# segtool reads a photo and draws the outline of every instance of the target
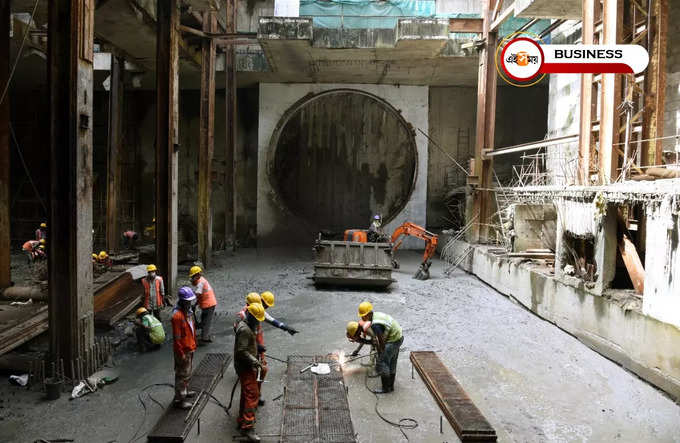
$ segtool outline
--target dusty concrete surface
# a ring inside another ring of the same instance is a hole
[[[476,277],[458,271],[450,278],[443,278],[441,262],[434,262],[431,280],[423,282],[412,279],[420,254],[406,250],[401,256],[402,268],[393,274],[398,281],[388,293],[349,291],[315,290],[308,279],[312,271],[309,249],[296,252],[268,250],[240,250],[236,256],[218,257],[219,266],[207,271],[207,276],[217,290],[219,301],[215,344],[199,350],[196,362],[206,351],[230,352],[233,344],[231,318],[247,291],[271,289],[277,294],[277,303],[270,313],[303,331],[294,337],[265,325],[265,337],[270,355],[283,358],[290,354],[322,354],[339,350],[350,352],[354,347],[343,338],[346,321],[356,318],[356,305],[367,298],[378,309],[394,315],[404,328],[405,341],[400,360],[395,393],[380,400],[379,409],[391,421],[408,416],[419,421],[419,428],[405,431],[412,442],[454,442],[459,440],[444,419],[443,435],[439,433],[440,411],[419,378],[411,379],[408,350],[435,350],[496,429],[501,441],[529,442],[562,441],[680,442],[680,408],[662,393],[553,326],[481,283]],[[36,439],[72,438],[77,442],[130,442],[138,427],[141,442],[162,412],[146,393],[165,406],[170,401],[173,389],[164,386],[152,388],[140,395],[147,407],[146,416],[137,396],[142,388],[153,383],[173,382],[171,347],[169,342],[158,352],[140,355],[128,350],[119,352],[115,361],[122,375],[119,382],[78,400],[43,401],[38,393],[24,391],[5,383],[0,384],[0,441],[32,442]],[[374,413],[375,397],[364,389],[365,370],[359,364],[348,369],[345,375],[354,425],[360,442],[391,442],[404,440],[399,430],[382,422]],[[270,360],[270,375],[264,389],[265,406],[258,412],[258,432],[270,436],[263,441],[275,441],[280,430],[281,400],[271,401],[281,393],[285,365]],[[230,441],[235,434],[235,421],[211,402],[202,413],[200,436],[193,428],[189,442]],[[231,365],[214,395],[226,405],[235,376]],[[378,380],[368,379],[369,386],[376,386]]]

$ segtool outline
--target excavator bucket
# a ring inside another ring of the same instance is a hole
[[[422,263],[418,270],[414,276],[415,279],[422,280],[428,280],[430,277],[429,268],[431,264],[431,262]]]

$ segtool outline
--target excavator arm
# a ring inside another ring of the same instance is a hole
[[[424,280],[429,278],[429,268],[431,264],[430,260],[433,256],[436,250],[438,239],[437,235],[428,231],[424,228],[411,222],[405,222],[394,231],[391,237],[391,241],[393,245],[392,250],[393,256],[404,240],[402,237],[410,236],[422,239],[426,242],[426,247],[423,256],[423,262],[422,262],[418,272],[416,273],[415,278]]]

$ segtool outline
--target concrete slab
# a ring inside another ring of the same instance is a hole
[[[392,314],[403,327],[405,339],[399,358],[395,393],[377,399],[364,386],[377,387],[380,381],[366,377],[366,368],[357,360],[344,369],[352,421],[360,441],[378,443],[405,441],[399,430],[376,417],[374,406],[390,421],[410,416],[419,422],[418,428],[405,431],[412,442],[458,442],[446,419],[440,435],[440,410],[418,376],[412,379],[408,355],[409,350],[435,350],[497,432],[501,442],[589,441],[660,442],[676,441],[680,433],[680,407],[662,393],[561,330],[503,296],[470,275],[457,270],[450,279],[442,276],[443,264],[436,260],[432,267],[432,279],[424,282],[412,279],[421,254],[405,252],[401,269],[393,274],[398,281],[392,290],[381,294],[357,291],[316,291],[306,277],[313,273],[308,247],[298,251],[268,250],[240,250],[237,255],[216,257],[216,265],[205,273],[217,293],[216,343],[198,349],[197,362],[208,352],[231,352],[233,345],[232,317],[248,291],[272,289],[276,295],[276,305],[269,313],[302,331],[293,337],[265,324],[265,338],[269,355],[285,359],[287,355],[316,355],[342,350],[349,354],[355,347],[344,338],[345,323],[356,318],[356,306],[365,299],[372,301],[376,309]],[[91,395],[69,402],[65,397],[53,402],[42,401],[41,394],[0,382],[0,441],[32,442],[38,439],[74,438],[76,442],[129,442],[134,434],[145,436],[163,411],[147,394],[165,406],[172,400],[173,388],[165,386],[144,388],[153,383],[173,383],[173,363],[170,341],[159,351],[141,355],[131,351],[119,351],[115,357],[120,380]],[[283,392],[284,365],[270,359],[268,380],[262,392],[267,403],[258,412],[257,430],[270,442],[277,441],[281,423],[281,400],[272,401]],[[235,435],[235,406],[230,417],[212,400],[202,413],[200,435],[194,427],[187,442],[223,442]],[[226,406],[236,376],[231,365],[213,395]],[[144,413],[138,394],[147,405]]]
[[[559,1],[549,0],[514,0],[515,17],[530,18],[544,18],[565,19],[580,20],[582,17],[582,4],[581,0],[563,0]]]

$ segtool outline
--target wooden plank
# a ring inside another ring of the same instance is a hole
[[[189,385],[189,389],[198,393],[194,401],[196,406],[189,410],[183,410],[175,408],[170,404],[147,437],[148,442],[183,442],[198,419],[216,386],[222,378],[225,370],[232,357],[229,353],[208,353],[203,358],[198,366],[193,371]]]
[[[472,401],[462,387],[440,360],[437,354],[431,351],[412,351],[409,356],[411,361],[462,442],[493,442],[497,440],[496,432]]]
[[[118,251],[120,235],[118,221],[121,167],[119,159],[120,155],[122,135],[122,114],[124,91],[124,60],[111,53],[111,64],[109,106],[108,145],[107,168],[106,233],[106,246],[108,252]]]
[[[489,30],[489,32],[496,32],[505,21],[514,15],[514,2],[510,5],[502,12],[496,17],[490,17],[490,20],[492,20]]]
[[[157,87],[156,152],[156,264],[167,285],[166,289],[168,293],[174,293],[174,289],[177,271],[178,223],[177,217],[178,205],[178,160],[179,140],[178,107],[179,71],[178,50],[179,0],[156,1],[157,13],[156,83]]]
[[[12,310],[12,320],[0,324],[0,355],[4,354],[16,348],[44,332],[48,330],[48,309],[47,305],[33,305],[29,307],[18,307]],[[11,306],[3,305],[3,310],[7,309]]]
[[[93,0],[54,0],[49,2],[48,45],[48,85],[50,109],[49,134],[50,196],[48,250],[51,256],[48,276],[50,306],[49,313],[50,359],[75,360],[94,344],[92,291],[92,191],[93,65],[90,59],[93,43],[91,16],[94,8]]]
[[[644,267],[640,259],[635,246],[627,235],[623,234],[619,240],[618,244],[618,248],[631,280],[635,289],[635,293],[642,295],[644,291],[644,286],[645,272]]]
[[[591,132],[593,89],[593,74],[581,74],[580,116],[579,148],[578,165],[578,176],[579,184],[584,185],[589,184],[591,139],[592,135]],[[582,0],[582,7],[583,14],[582,25],[582,40],[583,44],[592,44],[593,40],[594,20],[594,0]]]
[[[0,289],[11,285],[10,256],[11,249],[10,242],[10,128],[10,99],[9,94],[10,50],[10,41],[9,32],[0,32],[0,39]],[[10,29],[10,0],[0,0],[0,29]]]
[[[211,199],[212,167],[214,148],[215,83],[215,69],[216,45],[213,39],[204,39],[202,43],[202,56],[200,114],[199,124],[200,130],[199,150],[198,199],[198,250],[200,259],[205,267],[210,265],[212,249],[212,222]],[[212,33],[217,31],[216,11],[203,13],[203,30]]]
[[[483,19],[479,18],[449,18],[449,33],[483,33]]]

